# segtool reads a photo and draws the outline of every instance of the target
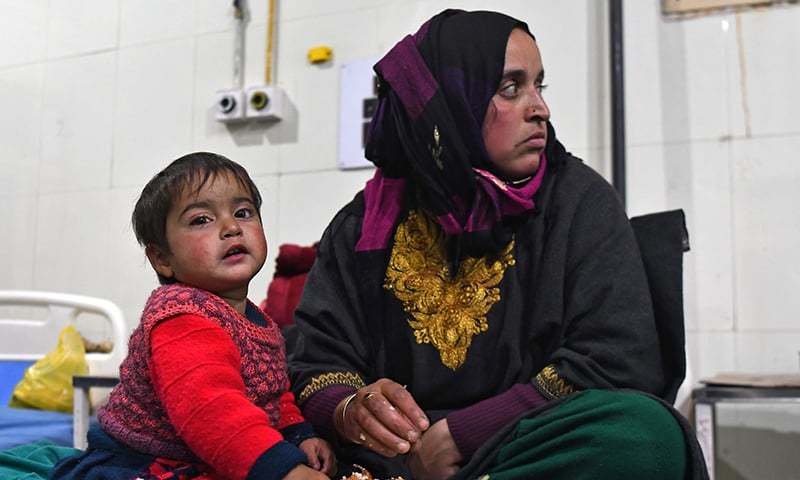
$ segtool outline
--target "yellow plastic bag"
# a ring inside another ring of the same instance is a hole
[[[32,408],[68,412],[72,412],[73,406],[73,397],[72,376],[77,375],[86,375],[88,371],[84,344],[80,335],[73,325],[68,325],[60,331],[57,347],[27,369],[22,380],[17,384],[13,391],[9,406],[20,408]]]

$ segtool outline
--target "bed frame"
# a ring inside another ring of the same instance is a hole
[[[78,295],[48,292],[13,290],[0,290],[0,358],[0,362],[11,365],[11,369],[5,368],[6,372],[17,370],[22,372],[26,366],[41,358],[56,346],[59,333],[66,325],[79,323],[90,328],[104,327],[111,333],[112,349],[109,353],[86,353],[90,377],[118,377],[118,368],[127,351],[127,329],[122,311],[113,303],[104,299]],[[75,409],[73,417],[73,444],[79,448],[85,447],[88,418],[87,400],[91,399],[92,405],[97,405],[107,395],[107,391],[91,391],[91,397],[87,396],[88,388],[75,388]],[[93,316],[78,321],[78,317],[87,313]],[[43,309],[45,318],[40,318]],[[0,379],[6,382],[10,379]]]

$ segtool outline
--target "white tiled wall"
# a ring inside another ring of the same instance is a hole
[[[49,0],[34,0],[26,2],[3,1],[0,5],[0,9],[3,13],[0,17],[0,32],[3,32],[3,40],[0,44],[0,67],[38,62],[44,60],[47,46],[48,8]]]
[[[219,151],[245,165],[264,195],[263,214],[271,251],[266,269],[252,282],[251,299],[262,300],[280,242],[309,243],[318,239],[331,216],[372,176],[372,170],[337,171],[338,68],[347,61],[378,56],[442,8],[496,9],[526,20],[537,37],[547,72],[547,96],[560,139],[605,176],[610,176],[608,101],[608,37],[606,3],[593,0],[403,0],[278,0],[274,80],[290,94],[288,116],[279,124],[227,126],[214,121],[211,100],[216,90],[231,87],[234,31],[231,2],[221,0],[0,0],[0,209],[6,222],[0,241],[0,288],[46,289],[107,297],[122,306],[132,327],[148,293],[157,283],[129,227],[130,210],[144,182],[171,160],[192,150]],[[692,250],[685,258],[687,345],[696,378],[724,370],[796,371],[800,341],[800,295],[800,214],[800,168],[796,159],[800,146],[800,90],[795,86],[800,70],[800,5],[679,19],[662,17],[658,0],[625,2],[625,33],[629,214],[683,207],[692,238]],[[246,85],[263,84],[268,0],[250,0],[251,16],[246,30]],[[306,50],[320,44],[334,48],[331,64],[309,65]]]
[[[116,48],[119,26],[119,3],[115,1],[99,0],[51,0],[49,4],[47,37],[47,58],[51,59],[68,56],[74,56],[92,52]]]
[[[736,193],[735,199],[734,236],[736,276],[736,306],[739,328],[743,330],[777,331],[797,329],[800,303],[797,287],[800,283],[800,269],[798,247],[800,239],[800,215],[798,211],[800,177],[797,156],[800,146],[800,136],[762,138],[733,142],[733,188]]]
[[[113,137],[112,186],[142,186],[150,177],[173,159],[190,150],[192,143],[192,121],[194,113],[192,107],[195,66],[194,58],[195,40],[192,36],[175,40],[144,44],[121,49],[118,56],[117,77],[115,88],[115,110],[113,122]]]
[[[95,189],[108,189],[110,185],[113,149],[113,111],[117,53],[113,51],[103,53],[71,57],[51,61],[46,64],[43,97],[41,131],[41,153],[39,175],[39,193],[46,193]]]

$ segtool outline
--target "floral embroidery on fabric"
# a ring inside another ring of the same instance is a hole
[[[496,258],[467,258],[462,261],[456,276],[451,279],[444,252],[444,236],[436,223],[425,216],[412,211],[406,220],[398,226],[383,288],[391,291],[402,302],[405,312],[411,316],[407,323],[413,328],[417,344],[430,343],[438,350],[443,364],[454,371],[464,363],[468,349],[474,336],[489,329],[486,317],[489,310],[500,298],[498,285],[501,281],[507,268],[515,263],[512,252],[514,245],[513,239]]]
[[[308,385],[303,389],[298,397],[298,403],[302,403],[315,393],[323,389],[332,385],[344,385],[353,387],[359,389],[365,386],[363,379],[357,374],[353,372],[331,372],[323,374],[314,377]]]
[[[557,371],[553,365],[547,365],[536,375],[536,382],[540,388],[542,390],[553,399],[563,397],[572,393],[578,389],[575,388],[558,375]]]

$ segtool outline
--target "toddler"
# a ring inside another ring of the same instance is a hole
[[[325,479],[334,471],[335,459],[329,444],[316,437],[299,412],[289,388],[283,339],[276,324],[246,299],[249,283],[266,262],[267,246],[260,216],[261,196],[244,168],[221,155],[200,152],[180,157],[155,176],[144,188],[132,214],[133,229],[161,283],[146,302],[140,323],[130,338],[128,355],[120,366],[120,382],[97,414],[99,426],[89,429],[87,452],[59,463],[51,478],[189,479]]]

